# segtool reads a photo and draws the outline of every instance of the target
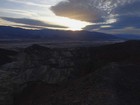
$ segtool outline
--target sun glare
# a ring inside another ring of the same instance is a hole
[[[90,25],[91,25],[91,23],[77,20],[67,18],[63,17],[59,17],[58,16],[48,19],[50,23],[55,24],[62,26],[69,27],[65,30],[70,30],[75,31],[82,30],[85,26]]]

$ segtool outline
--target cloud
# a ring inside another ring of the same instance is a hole
[[[17,3],[28,5],[32,6],[45,7],[49,7],[56,4],[61,1],[64,1],[62,0],[8,0],[6,1]]]
[[[115,28],[119,29],[118,28],[130,27],[134,26],[132,27],[138,27],[136,28],[140,27],[139,21],[140,23],[140,17],[134,16],[120,16],[118,22],[112,25],[114,29]]]
[[[10,9],[4,8],[0,8],[0,16],[3,17],[1,16],[12,17],[10,16],[15,17],[26,17],[24,16],[29,17],[33,17],[37,16],[37,13],[29,11],[22,10],[18,9]]]
[[[125,27],[121,29],[112,29],[111,31],[109,30],[99,30],[99,32],[102,32],[110,34],[126,34],[130,35],[128,34],[140,35],[140,28],[130,27]]]
[[[113,26],[109,25],[102,25],[99,27],[104,28],[109,28]]]
[[[29,1],[25,0],[20,1],[22,0],[7,0],[11,2],[19,3],[32,6],[44,7],[48,7],[47,8],[51,6],[52,5],[48,5],[45,3],[40,3],[39,1],[37,2],[38,1],[34,2],[30,1],[28,0]]]
[[[106,20],[113,18],[111,19],[115,18],[110,16],[115,16],[114,11],[117,8],[126,4],[128,4],[133,2],[136,0],[79,0],[81,1],[77,0],[68,0],[66,1],[61,2],[56,5],[51,7],[51,9],[56,15],[70,18],[79,20],[83,21],[94,22],[101,22],[108,21]]]
[[[43,22],[43,21],[31,19],[23,18],[13,18],[5,17],[1,17],[1,19],[11,22],[22,24],[26,25],[24,26],[33,27],[42,27],[46,28],[44,27],[57,28],[66,28],[68,27],[58,25],[54,25]]]
[[[74,22],[70,22],[63,20],[63,17],[74,19],[86,22],[88,22],[88,24],[84,24],[83,27],[86,26],[83,30],[88,30],[92,31],[94,30],[113,33],[120,33],[118,32],[127,33],[131,31],[129,31],[130,29],[133,34],[135,30],[138,34],[138,29],[140,29],[140,23],[139,25],[140,19],[140,0],[1,0],[0,3],[1,4],[0,11],[0,17],[3,17],[3,20],[0,21],[2,22],[4,20],[8,22],[13,22],[15,27],[17,25],[22,26],[28,28],[32,27],[34,28],[43,27],[56,28],[65,29],[66,27],[55,25],[53,24],[62,24],[66,26],[70,26],[77,27]],[[79,27],[82,24],[78,24]],[[12,18],[7,18],[7,17],[11,17]],[[131,28],[129,27],[133,27],[133,29]]]
[[[88,1],[89,0],[80,0],[80,2],[77,0],[68,0],[70,1],[65,1],[61,2],[56,5],[51,7],[51,9],[56,15],[64,17],[68,17],[69,18],[83,21],[92,22],[96,20],[97,20],[97,16],[98,14],[93,10],[91,6],[89,6]]]
[[[139,15],[140,17],[140,1],[139,0],[135,0],[135,2],[130,3],[119,8],[115,8],[117,9],[115,10],[117,14],[121,15],[130,16],[138,16]]]
[[[105,23],[107,22],[103,23],[100,23],[92,25],[91,25],[84,27],[85,30],[89,30],[89,31],[95,28],[101,28],[101,30],[105,28],[101,26],[106,25],[107,25],[111,26],[107,28],[107,27],[104,29],[112,31],[112,29],[122,29],[126,27],[133,27],[140,28],[140,23],[139,25],[140,19],[140,17],[138,16],[133,16],[131,15],[127,16],[123,15],[125,16],[118,16],[117,19],[118,17],[117,22],[111,23]]]
[[[61,9],[65,11],[62,12],[68,12],[68,13],[75,10],[76,13],[80,15],[77,16],[80,16],[78,18],[84,21],[88,21],[92,22],[92,25],[89,25],[83,28],[84,30],[95,31],[111,33],[120,33],[122,32],[123,34],[127,33],[127,34],[132,32],[132,34],[136,34],[140,33],[139,28],[140,30],[140,23],[139,25],[140,19],[140,1],[138,0],[85,0],[79,3],[79,6],[82,8],[90,10],[89,15],[81,10],[79,13],[79,9],[80,8],[75,6],[78,4],[78,0],[70,0],[67,2],[62,2],[57,5],[53,7],[52,6],[52,11],[57,15],[59,15],[63,16],[63,13],[61,13]],[[74,10],[73,10],[70,8],[64,9],[67,7],[62,7],[66,5],[66,4],[71,6],[72,4],[76,4],[73,6],[75,7]],[[80,14],[85,15],[87,15],[88,19],[85,19],[80,17],[81,16]],[[92,18],[93,18],[92,11],[96,16],[96,20],[93,21]],[[90,5],[88,4],[89,2],[90,4]],[[57,9],[57,11],[54,10]],[[69,17],[70,16],[66,15],[67,16]],[[85,7],[90,7],[88,8]],[[130,28],[131,26],[131,30]],[[81,3],[83,4],[80,4]]]
[[[130,33],[128,32],[137,33],[137,35],[139,31],[138,30],[140,26],[140,24],[137,23],[140,22],[140,1],[138,0],[79,0],[69,0],[58,3],[57,5],[51,7],[51,9],[56,15],[70,18],[79,20],[91,22],[93,24],[88,26],[82,29],[87,30],[91,30],[89,31],[97,30],[101,32],[109,32],[114,34],[115,33]],[[129,30],[131,26],[132,27],[136,27],[132,29],[130,30]]]

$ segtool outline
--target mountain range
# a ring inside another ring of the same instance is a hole
[[[108,34],[96,32],[82,31],[70,31],[54,30],[49,29],[35,30],[29,30],[25,29],[17,28],[6,26],[0,26],[0,39],[37,39],[50,40],[48,41],[52,40],[63,41],[68,41],[66,40],[71,41],[71,40],[74,41],[110,41],[119,40],[123,38],[119,38],[119,37]]]
[[[140,35],[136,34],[137,35],[133,34],[118,34],[120,35],[116,35],[114,36],[119,37],[123,39],[130,40],[140,40]]]

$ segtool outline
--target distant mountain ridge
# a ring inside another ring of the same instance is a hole
[[[54,40],[65,40],[82,41],[109,41],[118,40],[122,39],[115,36],[108,34],[96,32],[82,31],[70,31],[54,30],[49,29],[35,30],[29,30],[25,29],[17,28],[6,26],[0,26],[0,39],[37,39]]]
[[[140,35],[135,34],[137,35],[133,34],[122,34],[118,35],[115,36],[128,40],[140,40]]]

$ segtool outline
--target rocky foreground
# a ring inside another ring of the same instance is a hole
[[[69,48],[48,48],[43,46],[37,45],[33,45],[24,49],[19,49],[15,51],[0,49],[0,105],[140,105],[140,93],[139,95],[140,87],[140,41],[127,41],[127,42],[97,47],[91,47]]]

